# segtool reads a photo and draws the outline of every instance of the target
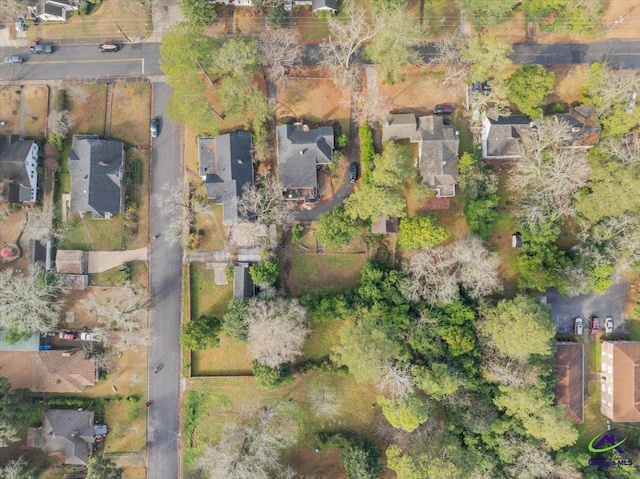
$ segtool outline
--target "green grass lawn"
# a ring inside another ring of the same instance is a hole
[[[223,332],[220,336],[220,343],[219,347],[198,352],[192,352],[191,356],[192,360],[191,367],[192,376],[248,376],[252,375],[251,364],[252,359],[246,345],[229,338]]]
[[[303,355],[301,357],[302,360],[320,360],[330,354],[332,347],[338,343],[338,332],[345,322],[340,321],[321,323],[313,323],[310,336],[305,343],[302,351]]]
[[[191,302],[191,317],[196,318],[202,315],[209,315],[220,316],[226,311],[228,303],[233,298],[233,281],[226,285],[214,285],[214,269],[207,269],[205,264],[199,263],[192,263],[190,266],[191,282],[190,286]]]
[[[331,293],[357,287],[359,272],[366,260],[366,254],[301,254],[292,259],[291,266],[286,284],[291,295],[300,296],[307,292]]]
[[[74,249],[104,251],[122,250],[124,245],[123,230],[123,214],[117,214],[108,220],[97,220],[91,219],[90,212],[83,215],[76,213],[68,213],[67,222],[71,227],[68,233],[61,244],[64,249]]]

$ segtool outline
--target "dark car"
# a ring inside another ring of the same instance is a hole
[[[477,100],[480,92],[482,91],[482,84],[479,82],[473,82],[472,85],[472,96],[473,100]]]
[[[349,179],[351,184],[353,184],[356,182],[358,173],[358,165],[355,161],[350,164],[349,171]]]
[[[99,51],[102,52],[115,52],[119,51],[120,47],[118,44],[114,43],[104,43],[99,45]]]
[[[52,53],[53,49],[52,45],[48,44],[43,44],[35,43],[30,46],[30,49],[31,53],[39,54],[42,53]]]
[[[435,106],[434,110],[434,114],[440,115],[443,114],[452,114],[454,110],[453,106],[449,104],[440,104]]]
[[[155,117],[151,119],[150,124],[150,130],[151,136],[152,138],[156,138],[159,134],[159,118]]]
[[[598,332],[599,328],[599,318],[596,316],[591,316],[590,319],[589,326],[589,330],[590,334],[595,334]]]
[[[484,82],[482,85],[482,90],[485,96],[487,96],[492,92],[492,88],[490,84],[488,82]]]

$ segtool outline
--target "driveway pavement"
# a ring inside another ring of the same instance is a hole
[[[135,261],[147,261],[147,248],[145,247],[134,250],[116,251],[88,251],[88,273],[99,273],[119,266],[126,262]]]
[[[599,316],[602,330],[604,329],[604,317],[611,316],[614,321],[614,332],[620,333],[625,332],[625,313],[624,308],[630,281],[617,274],[611,287],[603,294],[593,293],[571,297],[562,296],[554,289],[546,292],[547,302],[551,307],[551,314],[556,321],[558,334],[570,334],[573,330],[574,319],[578,316],[584,318],[584,332],[588,333],[588,318],[592,315]]]

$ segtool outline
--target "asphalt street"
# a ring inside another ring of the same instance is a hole
[[[181,318],[181,287],[182,245],[167,243],[165,234],[170,217],[168,212],[159,208],[152,198],[150,208],[150,218],[151,250],[149,255],[151,304],[150,309],[150,324],[153,339],[148,349],[148,399],[150,403],[148,418],[148,479],[179,478],[178,446],[179,441],[180,351],[179,337]],[[167,119],[163,114],[172,91],[165,83],[155,83],[153,90],[153,114],[161,118],[160,135],[152,140],[150,185],[152,195],[162,193],[162,185],[167,184],[178,186],[182,175],[180,155],[180,127]]]

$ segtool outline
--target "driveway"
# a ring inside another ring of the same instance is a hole
[[[558,334],[570,334],[573,330],[574,319],[578,316],[584,318],[584,332],[588,334],[588,318],[592,315],[598,316],[601,323],[600,327],[604,329],[604,318],[608,316],[612,317],[614,321],[614,332],[619,333],[625,332],[625,304],[630,281],[620,275],[616,275],[614,282],[604,294],[594,293],[572,297],[561,296],[555,289],[547,291],[547,302],[551,307],[551,313],[556,322]]]
[[[88,251],[88,273],[99,273],[120,266],[124,263],[132,261],[147,261],[147,248],[145,247],[134,250],[118,251]]]

